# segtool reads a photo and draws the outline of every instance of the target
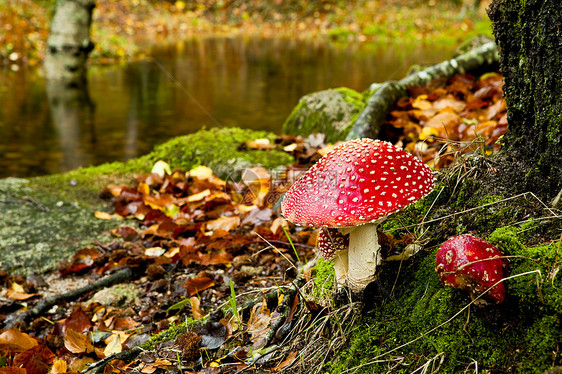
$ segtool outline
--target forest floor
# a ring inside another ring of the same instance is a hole
[[[105,223],[114,239],[100,238],[60,263],[56,273],[20,275],[0,271],[0,349],[0,358],[12,374],[22,367],[29,374],[78,372],[97,362],[110,363],[111,370],[134,369],[147,374],[158,370],[216,373],[250,371],[260,368],[275,372],[300,366],[304,356],[302,347],[312,348],[299,335],[309,330],[323,337],[327,316],[354,308],[353,304],[340,310],[332,304],[333,273],[329,264],[320,261],[314,268],[316,233],[312,228],[295,227],[281,217],[275,203],[300,172],[332,148],[319,134],[305,139],[285,135],[270,139],[251,139],[237,147],[243,150],[266,151],[273,148],[291,155],[297,163],[279,171],[278,176],[263,167],[248,168],[238,181],[221,179],[205,166],[166,172],[166,164],[160,163],[149,173],[139,174],[130,184],[108,185],[99,195],[111,201],[111,208],[94,213],[97,219]],[[502,96],[502,77],[495,72],[476,78],[466,74],[433,82],[432,86],[411,88],[409,97],[400,100],[385,126],[385,136],[400,144],[437,169],[449,166],[458,154],[480,151],[488,153],[498,149],[496,142],[507,129],[505,105]],[[55,210],[59,203],[34,200],[32,195],[10,199],[12,204],[27,204],[33,208]],[[386,245],[395,249],[406,246],[415,238],[385,236]],[[320,368],[326,358],[319,355],[310,351]],[[166,336],[149,339],[160,332]],[[82,292],[65,293],[82,287]],[[134,360],[131,351],[139,356]]]
[[[146,42],[152,43],[208,35],[257,35],[265,37],[310,38],[327,38],[337,41],[381,42],[400,41],[431,43],[459,43],[473,36],[481,34],[491,35],[490,22],[484,11],[487,1],[483,1],[479,9],[472,9],[453,1],[391,0],[359,0],[344,2],[335,0],[294,2],[284,1],[271,2],[251,1],[238,2],[230,1],[217,2],[208,0],[193,1],[155,2],[144,0],[117,1],[97,1],[93,16],[92,37],[96,45],[91,55],[91,61],[95,63],[110,63],[144,57]],[[50,0],[39,1],[25,0],[14,1],[0,0],[0,65],[8,65],[15,70],[25,66],[37,66],[43,58],[54,1]]]

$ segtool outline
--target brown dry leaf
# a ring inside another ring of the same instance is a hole
[[[459,113],[463,111],[466,107],[466,103],[455,98],[453,95],[450,94],[433,102],[433,108],[438,111],[445,110],[443,109],[449,108],[453,110],[454,112]]]
[[[5,331],[0,334],[0,344],[5,344],[17,349],[13,352],[19,352],[27,350],[32,348],[38,345],[37,340],[31,337],[27,334],[20,331],[14,328],[12,328]]]
[[[61,359],[56,358],[58,359],[55,359],[49,373],[52,374],[63,374],[67,372],[67,362]]]
[[[151,374],[155,372],[158,368],[155,366],[151,364],[141,364],[140,368],[140,372],[144,374]]]
[[[122,350],[122,344],[120,335],[116,333],[114,333],[104,341],[107,345],[105,349],[104,350],[104,354],[106,357],[111,355],[113,354],[120,353]]]
[[[240,216],[234,216],[228,217],[222,216],[215,220],[206,222],[207,230],[221,230],[230,231],[240,225]]]
[[[70,365],[70,371],[73,372],[78,373],[82,371],[87,368],[88,365],[93,363],[96,361],[91,357],[86,356],[84,357],[80,357],[72,361]]]
[[[8,289],[6,293],[7,297],[8,297],[14,300],[26,300],[33,297],[38,295],[37,293],[33,294],[31,294],[23,292],[13,291],[15,290]]]
[[[116,330],[122,330],[120,331],[114,331],[115,334],[119,334],[122,338],[123,342],[127,337],[129,337],[124,335],[124,331],[128,331],[132,330],[137,327],[142,323],[135,321],[132,317],[129,316],[125,317],[118,317],[114,320],[113,329]]]
[[[265,139],[255,139],[254,141],[250,141],[246,142],[246,145],[251,149],[263,150],[267,150],[274,149],[276,145],[272,145],[269,139],[263,138]]]
[[[432,107],[432,103],[431,102],[427,100],[428,96],[424,94],[417,96],[412,102],[411,105],[414,108],[422,110],[426,110],[431,108]]]
[[[242,173],[242,182],[249,188],[244,197],[244,201],[248,203],[252,203],[260,207],[265,206],[265,199],[272,186],[272,177],[266,169],[262,167],[246,168]]]
[[[289,367],[296,359],[298,355],[298,351],[291,351],[283,361],[278,364],[274,369],[273,367],[273,371],[280,371],[287,367]]]
[[[90,339],[88,335],[80,333],[72,329],[67,329],[65,334],[64,341],[65,348],[69,351],[76,354],[83,353],[90,353],[94,351],[93,346]]]
[[[55,356],[51,350],[47,347],[43,345],[38,345],[34,347],[18,354],[14,359],[14,364],[18,366],[22,367],[26,369],[27,374],[46,374],[49,369],[49,365],[55,360]]]
[[[253,348],[258,349],[263,347],[265,343],[265,339],[269,331],[269,327],[271,320],[271,313],[267,306],[265,302],[256,304],[252,310],[248,322],[247,327],[247,331],[251,336],[253,343]]]
[[[132,241],[137,238],[139,237],[139,233],[134,228],[127,226],[124,226],[117,228],[110,231],[112,235],[117,236],[115,237],[120,237],[127,241]]]
[[[191,304],[193,316],[194,319],[198,319],[203,317],[206,315],[200,308],[200,299],[194,296],[189,299]]]
[[[145,249],[145,250],[144,254],[149,257],[158,257],[164,255],[164,254],[166,251],[167,250],[161,247],[152,247]]]
[[[71,329],[79,333],[87,332],[92,326],[90,319],[82,309],[79,307],[76,308],[64,322],[65,329]]]
[[[204,266],[213,265],[226,265],[231,263],[233,259],[232,255],[227,252],[211,252],[208,254],[200,254],[199,258],[200,264]]]
[[[269,208],[264,208],[260,209],[256,209],[252,210],[247,214],[243,218],[241,222],[242,225],[246,224],[250,224],[256,226],[257,226],[263,223],[271,221],[273,215],[273,211]]]
[[[197,277],[190,279],[185,282],[182,287],[184,287],[189,295],[193,296],[199,292],[214,286],[216,282],[212,278],[208,277]]]
[[[443,137],[445,137],[452,132],[453,129],[459,125],[462,121],[461,117],[455,113],[451,112],[442,112],[427,121],[424,125],[424,127],[432,127],[437,129],[441,132]]]
[[[199,166],[194,168],[187,172],[187,175],[190,177],[201,180],[206,180],[213,176],[213,170],[205,166]]]
[[[206,197],[210,195],[211,195],[211,191],[208,189],[206,189],[199,193],[192,195],[188,196],[186,200],[188,202],[195,202],[203,200]]]
[[[489,120],[493,119],[499,114],[507,110],[506,102],[502,99],[493,104],[493,105],[489,106],[487,111],[486,118]]]
[[[94,218],[105,220],[110,220],[113,218],[111,214],[105,212],[99,211],[95,211],[94,216],[96,217]]]
[[[278,230],[282,229],[280,228],[285,228],[285,230],[289,231],[289,226],[287,221],[282,217],[277,217],[272,223],[270,227],[270,229],[273,234],[277,234]]]

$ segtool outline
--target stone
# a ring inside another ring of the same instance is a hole
[[[335,88],[312,93],[302,97],[297,105],[286,120],[283,126],[283,133],[303,136],[306,137],[313,133],[324,133],[326,136],[326,142],[333,143],[345,139],[348,132],[357,117],[365,105],[363,94],[348,88]]]

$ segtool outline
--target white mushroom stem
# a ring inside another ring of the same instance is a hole
[[[381,262],[380,247],[378,241],[377,226],[385,219],[381,219],[372,223],[359,226],[341,229],[342,233],[349,233],[348,271],[347,278],[347,282],[348,286],[352,292],[357,293],[362,292],[367,285],[374,280],[376,268]]]
[[[334,257],[334,266],[336,281],[337,289],[345,287],[348,273],[348,251],[347,249],[341,250],[336,253]]]

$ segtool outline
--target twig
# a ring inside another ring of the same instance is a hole
[[[30,318],[39,315],[48,310],[57,303],[62,300],[69,300],[74,299],[83,294],[116,284],[132,277],[132,271],[128,266],[114,273],[95,282],[89,284],[83,287],[78,288],[62,294],[52,296],[45,299],[32,309],[27,312],[20,314],[18,317],[6,324],[6,328],[10,328],[19,322],[24,322]]]

